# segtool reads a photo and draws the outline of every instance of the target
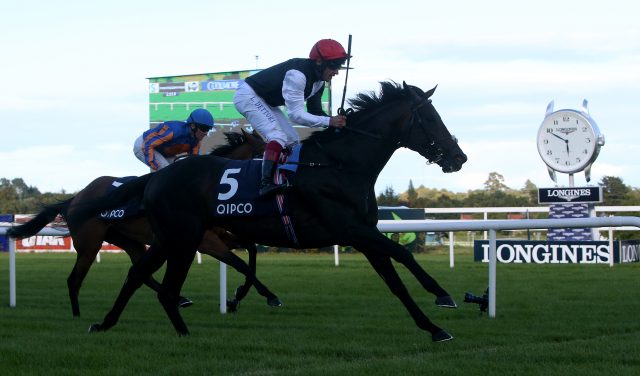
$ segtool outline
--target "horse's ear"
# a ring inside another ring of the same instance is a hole
[[[408,92],[413,102],[420,102],[422,99],[410,85],[407,85],[405,81],[403,81],[403,88],[405,92]]]
[[[437,87],[437,84],[436,86],[429,90],[425,93],[425,98],[430,98],[435,91]]]
[[[264,140],[260,137],[258,133],[254,130],[251,132],[246,131],[244,128],[240,128],[242,132],[245,137],[246,142],[252,146],[254,148],[258,148],[264,146],[265,144]]]

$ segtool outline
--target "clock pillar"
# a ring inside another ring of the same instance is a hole
[[[598,126],[589,114],[588,101],[584,99],[580,110],[565,109],[554,111],[554,101],[550,102],[546,109],[545,117],[538,131],[537,140],[538,153],[547,167],[550,178],[557,183],[557,173],[568,173],[569,183],[568,188],[559,187],[539,189],[539,203],[544,204],[550,204],[549,218],[585,218],[594,215],[593,207],[595,202],[602,202],[601,188],[596,201],[592,197],[585,200],[579,198],[582,194],[598,187],[575,187],[574,173],[585,171],[585,181],[590,182],[591,167],[604,143],[604,137],[600,132]],[[586,228],[582,229],[550,229],[547,233],[547,240],[576,241],[595,240],[597,231]],[[547,194],[553,200],[543,201],[543,192],[556,192],[552,195]]]

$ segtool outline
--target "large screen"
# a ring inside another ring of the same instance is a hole
[[[233,97],[236,89],[241,81],[260,70],[238,71],[149,78],[149,111],[150,127],[154,126],[165,121],[174,120],[184,121],[192,110],[199,108],[205,108],[210,111],[214,118],[217,130],[208,136],[203,142],[200,153],[208,153],[214,145],[219,145],[224,142],[223,132],[234,131],[239,131],[239,126],[251,131],[250,125],[242,115],[237,112],[233,104]],[[330,88],[326,87],[323,94],[322,102],[324,111],[329,114],[331,113],[330,102]],[[309,129],[302,127],[297,128],[303,140],[314,129]]]

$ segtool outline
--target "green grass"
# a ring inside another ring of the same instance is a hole
[[[465,290],[481,294],[487,286],[487,265],[473,262],[470,250],[457,255],[455,268],[450,269],[446,254],[417,255],[419,261],[459,302],[458,310],[438,309],[433,303],[434,297],[423,291],[403,267],[397,267],[408,288],[432,320],[455,335],[455,341],[433,345],[428,334],[418,329],[400,304],[360,254],[342,255],[340,267],[334,267],[332,254],[261,254],[258,258],[258,277],[284,301],[283,308],[272,309],[253,289],[236,314],[220,315],[218,309],[218,263],[207,257],[193,266],[182,292],[196,303],[182,312],[192,334],[187,338],[178,338],[151,290],[144,287],[135,294],[117,326],[105,333],[87,334],[89,324],[100,321],[111,306],[130,264],[126,255],[106,254],[91,270],[81,292],[82,318],[72,319],[66,289],[66,279],[75,258],[72,254],[17,254],[17,308],[8,307],[8,256],[0,254],[0,375],[408,375],[637,375],[640,369],[640,264],[617,265],[613,268],[603,265],[498,265],[497,316],[494,320],[480,315],[477,306],[461,303]],[[235,271],[229,270],[229,292],[243,280]]]

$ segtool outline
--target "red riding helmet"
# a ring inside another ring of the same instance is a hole
[[[337,59],[345,60],[350,57],[339,42],[331,39],[323,39],[315,43],[310,52],[309,58],[313,60],[322,60],[322,61],[339,60]]]

